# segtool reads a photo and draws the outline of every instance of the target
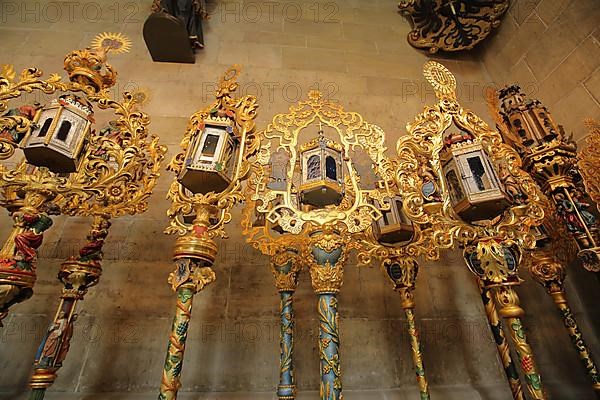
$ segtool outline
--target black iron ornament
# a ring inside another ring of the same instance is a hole
[[[428,49],[430,53],[435,53],[440,50],[449,52],[472,49],[476,45],[487,37],[493,29],[499,26],[501,18],[508,8],[510,0],[402,0],[399,4],[400,13],[411,23],[412,29],[408,36],[408,41],[413,47],[421,49]]]

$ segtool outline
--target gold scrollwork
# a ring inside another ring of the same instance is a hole
[[[220,80],[216,93],[216,98],[214,102],[191,116],[186,132],[181,143],[181,150],[170,162],[167,169],[179,174],[184,167],[185,155],[191,142],[192,137],[198,132],[199,128],[214,110],[218,115],[232,119],[239,128],[240,155],[237,160],[237,165],[233,168],[234,174],[228,187],[221,192],[198,193],[192,194],[184,189],[178,181],[174,180],[170,187],[167,197],[173,202],[167,213],[171,221],[170,226],[166,228],[165,233],[172,234],[184,235],[194,230],[194,224],[185,223],[184,217],[196,213],[202,208],[211,210],[209,221],[204,227],[208,237],[227,237],[224,227],[231,219],[231,208],[237,203],[244,199],[241,189],[242,181],[248,177],[253,163],[252,159],[256,156],[260,148],[260,140],[254,132],[257,105],[255,96],[249,95],[239,98],[233,98],[233,93],[238,87],[237,78],[241,70],[241,66],[235,65],[228,69]]]

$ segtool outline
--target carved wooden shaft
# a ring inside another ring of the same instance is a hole
[[[517,370],[510,353],[510,349],[505,337],[501,321],[489,290],[485,288],[480,280],[478,280],[482,298],[487,317],[497,348],[513,397],[516,400],[525,400],[521,383]]]
[[[295,399],[295,383],[293,359],[294,353],[294,322],[293,299],[294,292],[290,291],[280,291],[280,316],[281,320],[280,333],[280,381],[277,390],[277,395],[280,400],[291,400]]]
[[[29,383],[31,390],[29,400],[44,400],[46,389],[52,386],[57,376],[57,372],[60,368],[68,352],[73,331],[73,324],[76,317],[75,310],[79,298],[66,291],[63,291],[63,296],[53,321],[49,327],[45,336],[37,350],[34,363],[34,371]]]
[[[75,311],[77,303],[83,299],[89,288],[98,283],[102,272],[101,263],[103,254],[102,249],[110,227],[110,216],[105,214],[99,214],[94,217],[94,221],[87,237],[87,243],[79,250],[79,255],[66,260],[61,266],[58,278],[64,285],[59,305],[53,322],[49,327],[45,337],[40,345],[34,361],[34,371],[30,381],[31,392],[30,400],[42,400],[45,396],[45,392],[48,387],[52,386],[57,376],[57,371],[61,368],[69,350],[73,331],[73,326],[76,319]]]
[[[283,400],[294,400],[296,396],[296,391],[294,371],[294,321],[293,298],[297,285],[297,278],[300,268],[297,249],[287,249],[276,254],[273,258],[271,265],[272,272],[275,279],[275,285],[280,295],[280,378],[277,390],[278,399]]]
[[[572,313],[565,296],[563,292],[550,293],[560,311],[564,324],[567,329],[572,342],[586,371],[591,378],[593,387],[597,394],[600,394],[600,375],[597,367],[593,359],[590,351],[579,328],[576,320]]]
[[[23,206],[13,214],[13,228],[9,237],[0,250],[0,328],[2,324],[2,320],[7,316],[11,306],[29,299],[33,293],[33,289],[37,276],[36,271],[37,267],[38,249],[42,245],[44,231],[51,227],[52,221],[46,213],[39,211],[53,194],[31,190],[26,193]]]
[[[586,344],[582,334],[572,313],[569,306],[564,287],[564,281],[566,277],[566,269],[553,252],[553,248],[549,247],[535,250],[529,254],[531,259],[529,271],[534,280],[544,287],[557,306],[574,347],[578,354],[586,371],[591,379],[594,390],[600,395],[600,376],[598,369]]]
[[[494,286],[494,294],[496,299],[501,306],[499,313],[506,320],[510,336],[515,348],[520,364],[520,366],[527,382],[527,388],[531,398],[537,400],[546,400],[542,385],[541,377],[537,370],[534,357],[533,352],[527,340],[524,327],[520,318],[524,315],[524,310],[520,307],[518,296],[512,285]]]
[[[407,317],[408,331],[411,343],[411,350],[417,381],[419,388],[421,400],[429,400],[430,398],[428,383],[425,372],[424,363],[422,357],[422,347],[420,341],[419,333],[416,324],[414,313],[415,305],[412,290],[412,288],[400,288],[399,290],[402,300],[402,306]]]
[[[216,243],[202,231],[196,233],[192,232],[187,235],[178,238],[175,248],[175,257],[176,269],[170,275],[168,281],[176,294],[176,308],[169,340],[158,400],[175,400],[181,385],[180,379],[183,366],[185,348],[190,320],[194,295],[204,289],[204,287],[216,280],[216,276],[211,267],[214,262],[217,252]]]
[[[319,325],[320,332],[319,337],[320,369],[321,376],[320,395],[320,400],[337,400],[341,399],[342,386],[341,377],[341,366],[339,352],[340,341],[339,338],[338,313],[338,308],[337,295],[330,293],[324,293],[319,295],[318,303]]]
[[[321,376],[320,393],[320,400],[342,400],[341,362],[339,351],[340,346],[339,329],[338,304],[337,295],[342,285],[343,269],[345,258],[344,249],[340,247],[329,249],[323,249],[319,245],[315,245],[310,249],[315,262],[311,266],[310,270],[313,289],[318,295],[319,337],[320,372]]]
[[[176,293],[177,298],[175,314],[172,325],[172,330],[170,336],[160,389],[159,400],[173,400],[177,398],[177,394],[181,385],[180,378],[183,365],[185,346],[191,314],[194,294],[195,289],[193,284],[184,284],[178,288]]]

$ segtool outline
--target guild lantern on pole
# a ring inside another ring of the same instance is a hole
[[[302,177],[300,187],[300,194],[302,203],[319,207],[324,207],[328,205],[337,204],[342,200],[343,192],[342,146],[335,142],[324,137],[322,127],[320,123],[319,130],[319,137],[312,140],[300,147],[301,160],[302,166]]]
[[[449,190],[451,203],[454,209],[460,217],[469,222],[493,218],[502,213],[509,203],[490,160],[479,141],[472,134],[465,132],[450,134],[444,140],[444,149],[441,155],[444,177]]]
[[[596,218],[589,210],[590,205],[586,200],[584,194],[585,189],[581,181],[581,176],[578,168],[577,145],[552,118],[548,110],[537,100],[526,99],[519,86],[513,85],[504,88],[487,99],[497,116],[497,122],[505,141],[510,143],[519,153],[523,160],[524,169],[529,173],[541,188],[555,204],[557,212],[571,235],[575,238],[579,248],[578,257],[586,269],[595,272],[600,271],[600,237]]]
[[[481,282],[483,289],[491,293],[483,299],[493,299],[499,307],[498,314],[507,321],[507,329],[531,398],[538,400],[546,400],[540,375],[536,367],[533,351],[527,340],[521,318],[524,314],[515,288],[520,282],[518,271],[521,253],[536,244],[530,228],[541,224],[544,216],[541,192],[530,175],[521,169],[521,161],[514,147],[507,143],[503,143],[501,134],[491,128],[474,113],[459,104],[456,94],[457,84],[455,78],[449,70],[435,61],[425,63],[424,75],[434,89],[438,103],[426,110],[407,126],[410,135],[400,137],[397,148],[401,163],[397,169],[397,186],[406,189],[402,194],[407,206],[407,213],[415,223],[433,231],[433,240],[438,248],[448,248],[458,245],[464,249],[466,263],[471,271]],[[426,207],[427,197],[418,180],[413,179],[414,174],[420,172],[420,159],[432,165],[441,185],[441,207]],[[486,303],[486,314],[493,329],[499,326],[495,313]],[[523,398],[517,383],[510,378],[514,399]],[[503,364],[508,368],[512,362],[503,356]],[[484,224],[472,222],[487,220]]]
[[[185,187],[194,193],[220,192],[226,189],[231,182],[233,170],[236,161],[239,144],[237,135],[231,118],[224,116],[219,116],[216,111],[208,117],[200,126],[191,140],[192,141],[185,158],[185,164],[179,177],[179,182]]]
[[[59,173],[75,172],[77,168],[78,158],[93,121],[93,110],[91,104],[81,97],[71,94],[67,94],[60,97],[41,109],[36,116],[34,128],[24,139],[23,148],[24,155],[30,164],[41,167],[46,167],[54,172]]]

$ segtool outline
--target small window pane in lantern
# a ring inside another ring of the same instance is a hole
[[[46,167],[57,173],[75,172],[78,162],[78,157],[90,128],[93,117],[93,111],[91,106],[86,100],[74,95],[63,95],[46,106],[38,114],[35,120],[36,124],[34,128],[24,140],[23,149],[27,162],[35,166]]]
[[[402,201],[400,197],[394,197],[391,201],[391,205],[390,210],[382,210],[380,205],[376,200],[374,203],[377,208],[379,208],[382,214],[382,218],[375,222],[373,226],[376,239],[383,244],[395,244],[407,241],[411,239],[414,232],[413,226],[410,220],[406,215],[402,207]]]
[[[210,117],[205,120],[203,129],[196,133],[191,141],[186,155],[184,168],[179,177],[179,182],[193,193],[221,192],[227,188],[231,182],[234,170],[234,164],[237,159],[237,138],[234,133],[233,122],[225,117]]]
[[[454,209],[462,218],[468,222],[493,218],[500,214],[509,204],[506,196],[501,187],[495,171],[481,144],[468,133],[454,134],[445,140],[445,148],[442,154],[443,166],[443,171],[448,188],[451,202]]]
[[[333,204],[337,204],[341,201],[343,188],[342,147],[338,144],[324,137],[322,130],[319,133],[319,137],[307,143],[300,148],[300,153],[302,170],[301,183],[299,188],[302,204],[311,205],[317,207],[322,207]]]
[[[332,180],[337,180],[337,167],[336,162],[333,157],[327,155],[326,160],[326,177]]]

